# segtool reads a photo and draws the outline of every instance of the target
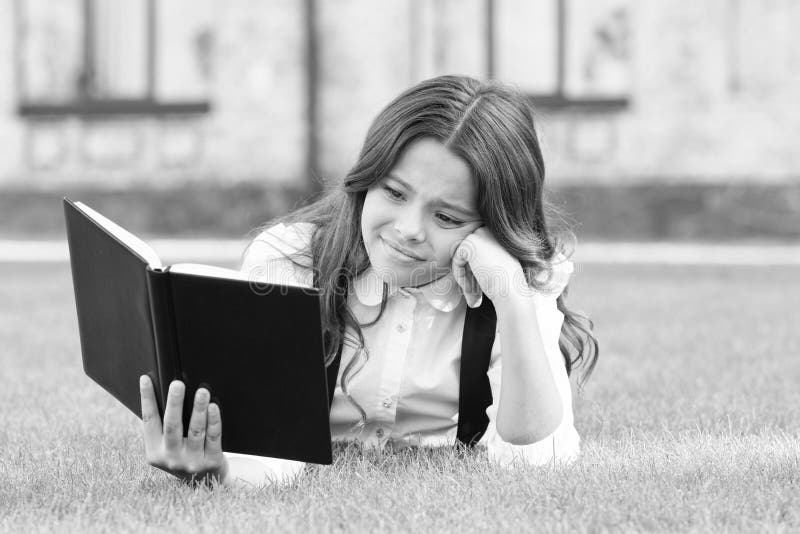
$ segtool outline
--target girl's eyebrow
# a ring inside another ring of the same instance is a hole
[[[442,206],[462,213],[469,216],[477,216],[476,211],[446,201],[442,199],[436,199],[436,203]],[[394,173],[389,173],[386,177],[394,180],[398,182],[413,193],[415,191],[413,187],[405,181],[400,178]]]

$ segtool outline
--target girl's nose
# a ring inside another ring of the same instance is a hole
[[[419,218],[410,214],[403,217],[399,217],[395,219],[394,228],[399,237],[402,241],[410,241],[420,242],[424,240],[424,231],[423,226]]]

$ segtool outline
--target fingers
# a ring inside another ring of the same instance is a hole
[[[181,381],[175,380],[170,385],[165,409],[163,425],[163,437],[165,450],[169,453],[177,451],[181,448],[183,435],[182,416],[182,412],[185,386]]]
[[[456,280],[460,287],[465,291],[467,291],[466,267],[468,263],[468,250],[464,239],[458,246],[454,252],[451,262],[451,269]]]
[[[465,275],[467,288],[465,291],[465,297],[469,306],[474,308],[480,305],[482,301],[482,292],[479,284],[469,265],[465,266]]]
[[[471,250],[472,244],[467,239],[463,240],[454,253],[451,267],[455,280],[462,289],[468,306],[474,307],[480,304],[482,294],[479,285],[470,268],[469,261],[472,253]]]
[[[182,478],[193,478],[196,474],[210,473],[222,476],[226,464],[221,445],[222,424],[219,408],[216,404],[210,404],[210,394],[207,388],[199,388],[195,394],[192,414],[186,439],[183,436],[182,412],[186,386],[181,381],[175,380],[170,384],[162,424],[159,416],[152,383],[147,375],[140,377],[140,386],[147,461],[152,465]]]
[[[151,451],[155,451],[160,444],[162,432],[162,428],[161,419],[159,414],[153,386],[150,378],[146,375],[140,376],[140,388],[143,430],[146,450]]]
[[[222,432],[222,424],[219,406],[215,403],[208,404],[207,417],[207,423],[205,441],[205,455],[207,460],[212,461],[221,460],[222,456],[221,438]]]
[[[195,394],[193,411],[190,419],[189,430],[187,434],[187,449],[190,454],[202,455],[206,437],[207,415],[210,395],[208,390],[204,388],[199,388]]]
[[[465,299],[468,306],[472,307],[473,299],[471,289],[471,285],[468,279],[466,267],[458,267],[453,270],[456,281],[461,288]]]

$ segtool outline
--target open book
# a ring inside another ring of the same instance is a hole
[[[162,418],[169,383],[176,378],[187,384],[182,422],[187,432],[195,390],[200,386],[209,387],[213,400],[221,406],[224,451],[266,456],[318,463],[332,463],[328,397],[321,327],[319,292],[309,288],[278,286],[259,281],[254,286],[243,272],[214,266],[194,264],[163,265],[156,252],[139,238],[82,203],[63,198],[84,369],[87,375],[140,417],[141,413],[138,377],[146,373],[152,378]]]

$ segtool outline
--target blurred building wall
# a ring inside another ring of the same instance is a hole
[[[192,104],[181,107],[181,79],[156,95],[162,104],[151,108],[123,101],[120,109],[105,111],[70,102],[69,91],[57,90],[56,84],[80,84],[75,76],[60,77],[42,71],[46,55],[54,68],[68,63],[52,54],[74,40],[91,0],[0,0],[0,186],[55,189],[77,183],[109,187],[237,183],[308,184],[311,179],[338,179],[353,162],[372,118],[395,95],[416,81],[450,71],[484,77],[496,77],[518,85],[533,96],[551,184],[797,182],[800,176],[800,34],[791,28],[800,19],[800,3],[789,0],[183,0],[186,9],[209,10],[197,16],[198,35],[188,35],[199,82],[185,83]],[[177,34],[185,12],[159,8],[161,50],[181,50],[179,42],[172,48],[168,36]],[[162,83],[174,71],[154,69]],[[134,9],[135,0],[111,4]],[[59,95],[68,94],[55,105],[47,104]]]

